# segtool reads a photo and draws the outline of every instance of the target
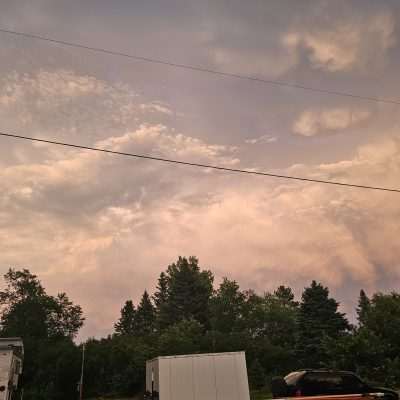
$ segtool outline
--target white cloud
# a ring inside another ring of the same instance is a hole
[[[398,272],[399,249],[397,245],[399,212],[396,195],[330,187],[313,184],[295,184],[279,181],[264,181],[261,186],[246,178],[220,174],[203,177],[200,171],[168,169],[159,164],[130,164],[109,158],[80,152],[73,157],[42,166],[9,167],[1,176],[2,202],[0,216],[0,238],[5,245],[1,255],[2,265],[19,265],[29,263],[51,286],[63,280],[63,288],[84,306],[90,320],[86,333],[105,332],[110,329],[122,302],[129,296],[137,298],[146,286],[150,291],[160,270],[180,254],[197,254],[204,266],[211,266],[218,278],[228,275],[238,279],[243,286],[264,290],[284,282],[299,289],[311,279],[321,280],[334,290],[349,285],[358,285],[374,291],[383,275],[389,276],[393,283],[400,281]],[[397,185],[400,168],[400,139],[393,138],[361,147],[353,159],[316,166],[297,166],[289,171],[305,176],[354,182],[362,184]],[[111,140],[108,146],[126,150],[132,143],[166,149],[165,142],[185,149],[194,143],[171,136],[159,127],[143,127],[125,141]],[[195,154],[219,162],[218,156],[208,152],[206,144],[194,141]],[[31,195],[23,199],[10,196],[17,191]],[[77,203],[66,193],[67,189],[79,199]],[[56,186],[59,197],[53,199],[51,193]],[[26,190],[28,181],[36,183],[31,190]],[[35,195],[42,201],[35,205]],[[52,202],[62,206],[57,209]]]
[[[303,112],[296,120],[293,125],[293,132],[300,135],[309,137],[323,134],[327,134],[344,131],[348,128],[358,125],[370,117],[370,112],[366,110],[358,109],[336,108],[331,109],[319,110],[308,110]]]
[[[300,289],[312,279],[322,280],[336,290],[345,287],[355,292],[361,285],[373,289],[382,287],[382,280],[387,279],[386,285],[399,284],[398,200],[396,195],[334,187],[228,174],[108,155],[93,152],[16,143],[11,148],[21,155],[8,162],[1,159],[0,180],[0,239],[2,246],[0,261],[3,268],[28,266],[41,277],[50,291],[65,291],[84,308],[88,321],[83,335],[108,334],[123,302],[128,298],[138,299],[145,287],[152,291],[158,274],[179,255],[198,255],[203,265],[212,269],[218,278],[226,275],[239,280],[243,288],[252,287],[261,291],[286,283]],[[85,134],[95,130],[102,133],[89,138],[91,144],[109,149],[225,166],[238,164],[238,148],[214,143],[183,133],[176,133],[165,125],[148,123],[108,129],[103,113],[107,110],[118,119],[133,104],[129,89],[112,89],[106,85],[102,93],[94,95],[93,117],[80,131]],[[298,165],[280,172],[312,177],[386,186],[397,186],[400,172],[400,141],[396,135],[362,147],[353,157],[328,164],[314,165]],[[42,126],[45,135],[59,130],[49,130],[52,113],[60,107],[56,103],[51,110],[34,108],[24,92],[9,112],[11,120],[22,106],[30,113],[38,132]],[[79,110],[85,95],[74,96],[63,111]],[[338,124],[316,112],[318,131],[322,123],[336,130]],[[83,121],[74,117],[73,121],[57,120],[54,126],[67,125],[68,132]],[[268,141],[267,136],[248,140]],[[113,105],[103,108],[105,102]]]
[[[245,140],[245,143],[254,145],[255,144],[268,144],[276,142],[278,140],[276,136],[266,135],[262,135],[262,136],[255,138],[250,138]]]
[[[153,102],[154,103],[142,104],[140,106],[141,110],[149,112],[154,112],[167,115],[172,115],[173,113],[172,111],[167,105]]]
[[[113,85],[92,76],[80,75],[75,72],[63,69],[50,71],[42,70],[29,74],[22,74],[15,72],[7,75],[0,82],[0,116],[4,129],[9,125],[14,132],[29,130],[30,135],[37,135],[41,137],[66,137],[81,142],[86,139],[92,140],[101,137],[106,137],[129,126],[131,129],[137,125],[137,118],[141,113],[138,96],[130,87],[119,83]]]
[[[110,148],[116,151],[126,150],[127,146],[134,144],[134,149],[138,149],[137,145],[140,144],[142,149],[143,154],[158,156],[169,157],[182,161],[197,162],[217,161],[222,165],[231,165],[239,163],[240,160],[230,155],[236,152],[237,148],[233,146],[207,144],[202,140],[181,134],[170,134],[166,126],[160,124],[156,125],[150,125],[142,124],[137,131],[127,133],[121,136],[109,138],[98,142],[96,146],[102,148]]]
[[[41,70],[34,76],[23,74],[13,73],[5,78],[4,81],[2,101],[6,105],[14,103],[25,97],[34,95],[40,97],[40,104],[44,104],[46,99],[63,98],[71,98],[96,94],[100,94],[104,93],[107,87],[105,83],[91,76],[87,76],[77,75],[71,71],[67,70],[59,70],[55,72]]]

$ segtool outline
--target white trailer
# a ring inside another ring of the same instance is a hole
[[[146,361],[146,392],[151,399],[168,400],[250,400],[246,363],[244,352],[231,352],[227,353],[200,354],[160,357]]]
[[[19,378],[22,372],[22,367],[24,352],[24,348],[22,340],[19,338],[0,338],[0,400],[13,400],[17,389]]]

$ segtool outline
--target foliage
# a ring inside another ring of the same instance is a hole
[[[125,335],[133,335],[135,328],[135,321],[136,311],[132,300],[127,300],[124,306],[121,310],[121,314],[120,318],[114,325],[114,327],[116,334]]]
[[[189,320],[183,320],[167,328],[159,338],[159,355],[169,355],[192,354],[200,352],[201,348],[201,341],[203,333],[203,326],[197,321],[193,319]]]
[[[343,334],[350,329],[350,325],[344,315],[338,311],[339,303],[334,299],[329,297],[329,289],[314,281],[313,281],[310,287],[306,288],[303,293],[299,311],[299,319],[297,349],[298,356],[302,363],[302,367],[313,367],[311,368],[324,367],[329,362],[328,355],[326,351],[325,341],[331,339],[337,339]]]
[[[211,272],[206,270],[201,271],[197,260],[194,256],[187,259],[183,257],[179,257],[178,261],[170,265],[167,270],[166,274],[168,286],[168,297],[166,305],[166,317],[169,326],[180,321],[193,319],[206,326],[209,326],[209,304],[213,289],[213,276]]]
[[[81,307],[72,303],[65,293],[60,293],[55,297],[47,295],[38,278],[26,269],[19,271],[11,269],[5,274],[6,289],[0,292],[0,303],[2,308],[2,312],[0,321],[1,327],[1,334],[4,336],[17,336],[38,338],[53,338],[62,337],[74,338],[83,324],[82,312]]]
[[[57,400],[70,399],[72,395],[76,393],[76,385],[79,375],[79,365],[80,353],[72,340],[76,335],[83,322],[81,307],[72,303],[64,292],[54,297],[47,294],[38,278],[26,269],[19,271],[11,269],[4,276],[6,286],[4,290],[0,291],[1,311],[1,337],[19,336],[23,338],[25,347],[25,367],[22,379],[25,387],[25,399],[33,399],[38,400],[51,398]]]
[[[248,375],[249,383],[252,388],[256,390],[262,389],[265,385],[265,372],[263,368],[258,359],[259,358],[255,358],[253,362],[251,364],[248,370]]]
[[[210,302],[211,312],[211,323],[212,329],[219,332],[228,334],[239,331],[243,328],[243,323],[245,300],[245,295],[240,290],[239,286],[235,281],[231,281],[224,277],[223,281]]]
[[[158,280],[158,284],[155,292],[153,296],[154,303],[156,312],[156,317],[155,321],[157,330],[161,331],[167,327],[168,325],[168,280],[167,276],[165,272],[161,272]]]
[[[166,355],[245,350],[250,386],[254,393],[251,398],[263,398],[268,395],[270,378],[303,367],[324,367],[353,370],[374,384],[400,387],[400,295],[396,293],[367,295],[361,290],[357,308],[358,326],[351,326],[344,314],[339,311],[339,303],[331,297],[328,288],[314,281],[302,293],[301,301],[297,302],[291,288],[280,285],[275,291],[258,294],[251,290],[243,291],[237,282],[226,278],[214,290],[212,272],[200,269],[197,258],[180,258],[160,274],[155,292],[152,297],[146,290],[136,304],[128,299],[123,306],[113,334],[103,339],[88,339],[86,343],[86,359],[84,397],[132,396],[144,391],[145,361],[159,355]],[[61,400],[74,399],[79,378],[82,347],[73,341],[83,321],[81,308],[70,301],[66,294],[48,295],[37,277],[26,270],[10,270],[5,276],[5,288],[0,293],[1,317],[1,335],[23,336],[26,352],[24,375],[25,399],[32,400],[52,399]]]
[[[364,325],[366,321],[368,316],[367,315],[369,311],[371,303],[364,290],[362,289],[360,292],[360,294],[358,302],[358,306],[356,310],[359,324],[360,326]]]
[[[136,314],[134,320],[135,330],[135,334],[140,335],[149,335],[155,331],[155,310],[150,297],[147,291],[145,291],[139,304],[137,308]]]

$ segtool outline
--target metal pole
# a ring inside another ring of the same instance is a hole
[[[82,349],[82,358],[81,373],[79,389],[79,399],[82,400],[83,398],[83,383],[84,371],[85,353],[85,344],[83,344]]]

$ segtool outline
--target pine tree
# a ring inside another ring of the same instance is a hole
[[[371,304],[370,300],[366,294],[364,290],[361,290],[358,302],[357,313],[358,321],[360,326],[362,326],[366,323],[367,314],[371,306]]]
[[[156,290],[153,296],[155,306],[156,320],[156,327],[159,332],[163,331],[168,325],[168,313],[167,309],[168,303],[168,279],[165,273],[161,272]]]
[[[327,352],[324,344],[326,339],[335,339],[351,328],[344,314],[338,312],[339,303],[334,299],[329,297],[329,289],[314,281],[313,281],[310,287],[306,288],[303,293],[299,313],[299,334],[297,348],[298,356],[303,362],[303,366],[311,368],[316,367],[325,366],[327,359]]]
[[[158,282],[157,289],[153,296],[156,309],[160,309],[161,307],[167,303],[168,297],[168,280],[166,274],[163,272],[161,272]]]
[[[197,260],[194,256],[187,259],[180,256],[177,262],[169,266],[167,270],[168,288],[167,315],[167,320],[168,324],[173,324],[180,321],[193,319],[205,326],[209,326],[209,304],[213,289],[213,274],[209,271],[201,271]]]
[[[132,301],[129,299],[121,310],[121,315],[118,321],[114,326],[116,333],[122,335],[133,335],[135,328],[135,321],[136,311]]]
[[[149,334],[154,332],[155,328],[155,310],[150,297],[147,291],[145,290],[137,309],[135,317],[135,335],[144,335]]]

